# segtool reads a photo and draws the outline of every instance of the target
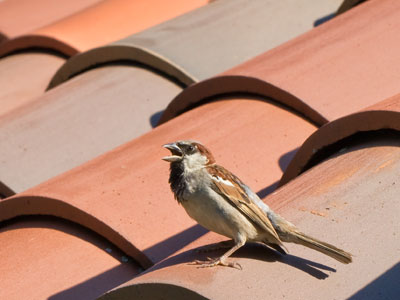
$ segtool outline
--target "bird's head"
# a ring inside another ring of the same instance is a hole
[[[209,150],[203,145],[199,142],[194,141],[190,140],[183,140],[163,145],[164,148],[170,150],[172,155],[161,158],[167,162],[174,163],[182,163],[186,166],[190,168],[202,167],[206,165],[213,164],[215,161],[213,156]]]

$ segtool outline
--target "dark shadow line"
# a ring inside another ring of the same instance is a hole
[[[232,257],[249,258],[265,262],[278,262],[286,264],[305,272],[311,276],[321,280],[326,279],[329,275],[318,269],[320,269],[331,272],[336,272],[336,270],[328,266],[295,256],[290,254],[282,255],[276,251],[269,248],[269,247],[256,243],[248,243],[236,252]],[[168,258],[145,271],[142,274],[150,273],[165,268],[180,264],[187,264],[192,262],[195,260],[206,260],[207,257],[217,257],[223,254],[224,250],[218,251],[214,251],[211,256],[210,253],[199,253],[197,250],[202,247],[189,250],[174,256]]]
[[[400,293],[400,262],[399,262],[380,276],[347,299],[354,300],[362,300],[367,299],[371,300],[390,299],[399,299]]]
[[[155,128],[157,125],[161,117],[165,110],[161,110],[161,111],[156,112],[151,115],[149,120],[150,124],[153,127],[151,128]]]
[[[332,19],[336,16],[336,12],[332,13],[317,19],[318,20],[315,20],[313,24],[314,26],[315,27],[316,27]]]

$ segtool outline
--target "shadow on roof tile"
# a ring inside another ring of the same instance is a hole
[[[377,102],[398,93],[398,62],[400,58],[400,44],[397,36],[400,26],[399,10],[393,8],[400,7],[400,2],[393,0],[384,0],[380,1],[368,1],[361,5],[308,32],[303,35],[223,73],[219,76],[188,88],[172,101],[161,118],[161,123],[190,108],[193,104],[205,98],[224,93],[235,92],[254,93],[273,98],[295,109],[320,125],[337,118],[360,110]]]

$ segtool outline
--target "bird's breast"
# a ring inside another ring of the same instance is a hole
[[[234,239],[240,235],[245,236],[247,240],[255,239],[257,235],[257,230],[251,222],[239,211],[220,195],[207,186],[199,187],[200,186],[193,187],[193,192],[186,191],[184,195],[184,201],[181,203],[190,217],[209,230]]]

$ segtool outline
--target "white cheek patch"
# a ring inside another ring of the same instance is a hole
[[[213,179],[226,185],[234,187],[234,185],[228,180],[222,179],[222,178],[217,176],[213,176]]]

